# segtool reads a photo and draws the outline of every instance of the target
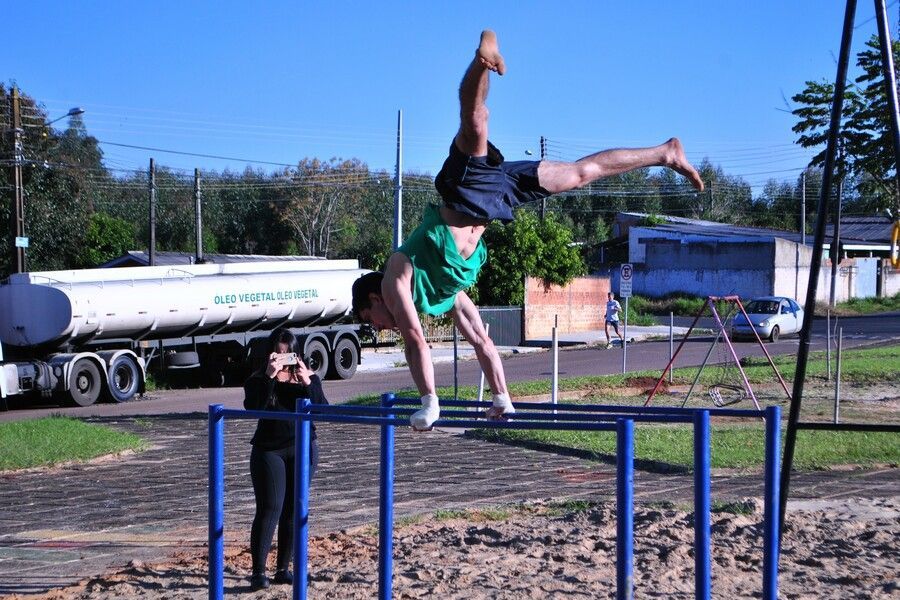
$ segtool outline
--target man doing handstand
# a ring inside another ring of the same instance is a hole
[[[430,351],[417,312],[439,316],[449,311],[458,330],[472,346],[492,391],[492,406],[487,417],[497,418],[514,412],[499,354],[487,333],[475,305],[464,291],[474,284],[487,256],[482,234],[491,220],[512,221],[515,206],[587,185],[595,180],[646,167],[661,166],[673,169],[702,191],[704,186],[700,176],[686,158],[680,142],[675,137],[656,147],[604,150],[574,162],[538,161],[505,161],[499,151],[488,141],[488,110],[486,106],[490,71],[503,75],[506,69],[494,32],[486,30],[459,87],[460,128],[451,145],[448,156],[434,182],[444,205],[427,207],[423,222],[388,260],[384,273],[374,272],[361,277],[353,284],[353,309],[357,318],[378,328],[397,330],[402,337],[409,370],[421,396],[422,408],[410,416],[411,426],[422,431],[430,428],[440,415]]]

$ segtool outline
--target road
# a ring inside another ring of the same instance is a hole
[[[146,415],[174,413],[205,412],[212,402],[240,409],[243,397],[242,388],[217,388],[212,389],[172,390],[149,393],[144,398],[121,404],[98,404],[88,407],[66,407],[52,406],[0,412],[0,422],[60,414],[76,417],[99,416]],[[325,382],[326,393],[333,403],[339,403],[364,394],[377,394],[412,387],[412,381],[405,367],[382,371],[360,372],[350,380]],[[580,346],[560,350],[559,358],[559,376],[566,377],[622,373],[622,350]],[[900,313],[839,319],[838,326],[843,328],[844,348],[900,341]],[[503,360],[508,382],[547,380],[552,376],[552,357],[549,351],[509,355]],[[649,341],[629,345],[627,352],[627,371],[645,370],[661,372],[669,358],[669,341]],[[708,335],[690,336],[676,360],[675,369],[701,364],[714,338]],[[480,377],[479,365],[473,359],[458,363],[458,385],[477,385]],[[776,343],[766,343],[765,348],[773,355],[796,354],[800,342],[796,335],[787,337]],[[824,351],[826,344],[826,324],[824,319],[815,319],[810,349]],[[435,364],[435,375],[438,386],[453,387],[453,364]],[[734,343],[737,356],[763,356],[763,352],[755,342]],[[714,364],[728,360],[728,350],[721,344],[710,359]],[[691,319],[678,319],[676,325],[689,326]],[[711,323],[700,323],[708,327]]]

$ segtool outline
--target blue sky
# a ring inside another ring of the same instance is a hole
[[[374,169],[394,170],[397,110],[404,111],[404,171],[437,172],[457,127],[456,88],[484,27],[496,29],[508,67],[507,76],[493,78],[490,99],[491,138],[511,160],[539,154],[539,137],[548,137],[549,158],[571,160],[601,148],[651,145],[677,134],[694,162],[707,158],[757,187],[770,178],[793,181],[813,153],[795,146],[785,99],[802,90],[805,80],[834,79],[845,3],[819,0],[736,2],[723,1],[559,2],[332,2],[196,0],[50,2],[33,0],[4,7],[4,37],[0,76],[44,103],[52,119],[79,105],[89,132],[101,140],[109,168],[145,169],[151,156],[160,164],[180,169],[244,170],[246,160],[222,160],[118,147],[114,143],[291,165],[305,157],[358,157]],[[862,1],[857,12],[853,53],[876,31],[872,3]],[[887,2],[896,38],[897,0]],[[253,164],[268,171],[276,166]]]

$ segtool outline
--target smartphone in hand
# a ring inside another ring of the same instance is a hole
[[[278,360],[283,366],[296,365],[298,364],[298,358],[297,354],[292,352],[293,353],[283,353],[278,355]]]

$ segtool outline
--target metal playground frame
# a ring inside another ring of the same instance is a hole
[[[695,592],[697,598],[711,598],[711,566],[710,417],[765,418],[765,447],[762,584],[763,598],[774,600],[778,597],[780,420],[780,407],[774,406],[763,410],[705,409],[665,407],[632,407],[588,404],[546,404],[516,403],[517,412],[502,421],[485,421],[483,412],[491,403],[462,400],[442,402],[444,411],[434,427],[551,430],[615,431],[617,438],[617,489],[616,598],[633,599],[633,535],[634,423],[691,423],[694,431],[694,520]],[[378,598],[384,600],[392,598],[394,439],[395,428],[409,426],[408,416],[418,407],[419,398],[397,398],[392,394],[384,394],[380,406],[343,406],[313,405],[307,400],[298,399],[295,413],[227,409],[218,404],[209,405],[209,599],[223,599],[224,535],[224,422],[226,417],[242,419],[278,419],[295,421],[295,443],[294,578],[293,599],[307,599],[310,463],[310,422],[327,422],[381,427]]]

